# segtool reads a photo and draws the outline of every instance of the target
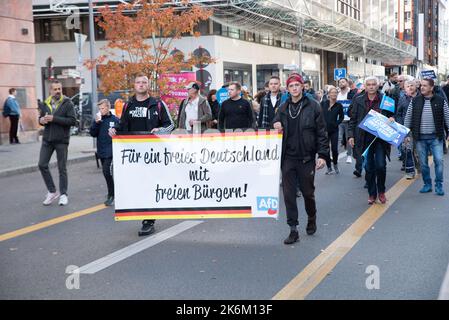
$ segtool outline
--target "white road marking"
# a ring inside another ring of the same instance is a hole
[[[449,300],[449,264],[447,270],[447,271],[442,284],[441,287],[438,299],[441,300]]]
[[[177,235],[204,222],[205,221],[185,221],[149,237],[141,241],[135,243],[129,246],[119,250],[99,259],[79,268],[76,272],[84,274],[94,274],[97,272],[107,268],[127,258],[161,242]]]

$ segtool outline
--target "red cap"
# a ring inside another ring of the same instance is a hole
[[[298,74],[293,74],[291,75],[290,75],[286,82],[287,87],[288,87],[290,83],[296,81],[302,83],[300,84],[304,84],[304,82],[302,76]]]

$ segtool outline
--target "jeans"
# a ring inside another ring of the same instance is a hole
[[[346,144],[347,156],[352,156],[352,147],[347,143],[348,137],[348,132],[349,122],[347,121],[343,121],[339,126],[339,144],[340,144],[343,138],[343,134],[345,137],[346,141],[345,146]]]
[[[435,168],[435,185],[442,185],[443,181],[443,145],[444,141],[441,139],[435,138],[433,139],[421,139],[416,141],[416,147],[420,163],[423,180],[425,185],[432,185],[432,180],[430,174],[430,168],[428,162],[428,153],[430,149],[433,156],[433,160]]]
[[[49,192],[53,193],[57,191],[51,175],[49,168],[49,162],[54,151],[56,151],[57,158],[57,162],[59,173],[59,178],[60,194],[67,194],[68,181],[67,174],[67,169],[66,167],[68,151],[68,144],[60,143],[54,143],[42,141],[42,145],[40,150],[39,163],[38,165],[47,188]]]
[[[382,142],[377,140],[370,147],[368,152],[366,161],[365,168],[366,173],[365,178],[368,185],[368,190],[369,196],[377,197],[378,193],[385,193],[386,169],[386,156],[385,149]]]
[[[316,215],[315,188],[314,182],[316,161],[310,161],[304,164],[301,160],[293,159],[286,157],[282,164],[281,171],[282,169],[283,192],[287,215],[287,224],[290,226],[298,226],[298,214],[297,199],[296,195],[298,182],[299,182],[300,189],[304,199],[306,212],[309,219],[314,219]]]

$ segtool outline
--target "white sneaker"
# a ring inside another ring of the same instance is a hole
[[[48,192],[46,198],[43,202],[43,205],[46,206],[50,205],[50,204],[60,196],[59,192],[56,192],[52,193]]]
[[[346,162],[347,164],[351,164],[352,162],[352,157],[350,156],[348,156]]]
[[[64,206],[68,204],[68,199],[67,195],[63,194],[62,194],[59,199],[59,204],[60,206]]]

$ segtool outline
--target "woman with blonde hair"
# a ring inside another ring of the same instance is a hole
[[[337,102],[338,91],[334,86],[328,88],[327,100],[321,102],[324,117],[326,122],[328,135],[328,143],[330,143],[332,152],[329,152],[329,156],[326,160],[327,170],[326,174],[328,175],[333,173],[331,165],[331,160],[330,153],[332,153],[332,160],[334,168],[335,173],[339,175],[338,160],[338,144],[339,124],[343,121],[344,117],[343,107],[341,103]]]

